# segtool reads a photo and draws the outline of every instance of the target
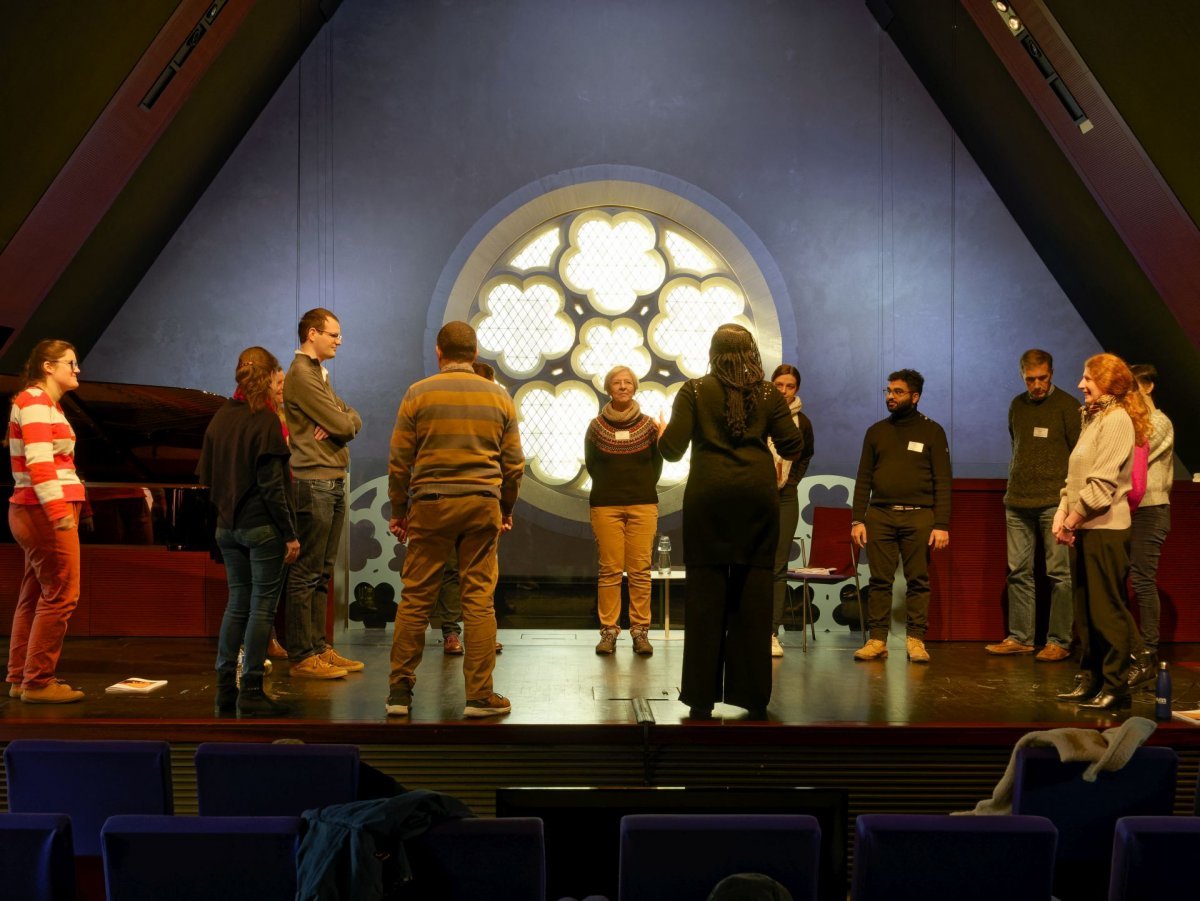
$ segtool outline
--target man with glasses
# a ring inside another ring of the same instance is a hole
[[[1072,591],[1068,547],[1054,540],[1052,524],[1067,473],[1069,458],[1081,432],[1080,400],[1052,385],[1053,359],[1048,352],[1036,348],[1026,351],[1020,359],[1020,370],[1027,389],[1011,401],[1008,419],[1012,451],[1007,489],[1004,499],[1007,531],[1007,555],[1008,635],[1001,643],[985,645],[986,652],[999,655],[1033,654],[1035,647],[1035,591],[1034,554],[1039,534],[1042,538],[1047,576],[1051,584],[1049,623],[1046,644],[1036,657],[1039,662],[1057,662],[1069,658],[1073,623]]]
[[[902,560],[907,586],[907,656],[912,663],[928,663],[930,658],[924,643],[930,594],[928,574],[929,550],[948,547],[951,498],[951,468],[947,437],[941,426],[916,411],[925,380],[920,373],[909,368],[890,373],[885,395],[889,417],[871,426],[866,433],[856,481],[853,506],[852,538],[857,547],[866,547],[870,571],[868,606],[869,640],[854,654],[855,660],[879,660],[888,656],[887,640],[891,617],[893,585],[897,568]]]
[[[298,324],[300,346],[286,375],[284,385],[285,415],[289,436],[300,555],[287,574],[285,632],[291,677],[332,680],[363,669],[364,663],[339,656],[326,637],[326,599],[328,582],[332,577],[345,521],[345,483],[349,462],[348,444],[362,427],[361,416],[333,391],[324,362],[334,358],[342,342],[341,325],[333,312],[318,307],[305,313]]]

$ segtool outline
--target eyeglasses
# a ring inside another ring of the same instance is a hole
[[[63,364],[68,365],[73,372],[81,372],[80,368],[76,360],[56,360],[52,363],[59,364]]]
[[[325,335],[336,341],[341,339],[343,335],[339,332],[330,332],[319,329],[315,330],[320,334]]]
[[[889,387],[883,389],[883,393],[887,396],[901,397],[910,395],[913,392],[902,389],[894,389]]]

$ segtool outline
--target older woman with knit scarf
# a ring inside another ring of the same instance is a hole
[[[1076,627],[1081,641],[1081,662],[1074,689],[1057,696],[1086,709],[1119,710],[1131,704],[1127,678],[1137,629],[1124,598],[1129,566],[1131,516],[1127,497],[1131,488],[1134,444],[1144,444],[1151,430],[1149,413],[1125,361],[1111,354],[1100,354],[1087,359],[1079,386],[1084,398],[1082,431],[1069,459],[1067,478],[1052,528],[1057,542],[1069,545]]]
[[[680,460],[690,443],[692,454],[683,507],[684,558],[688,573],[684,654],[680,700],[689,706],[692,718],[710,718],[716,700],[748,709],[752,718],[765,720],[772,689],[770,634],[775,553],[779,529],[779,495],[769,439],[781,459],[797,460],[806,446],[782,395],[766,382],[757,345],[747,328],[729,323],[716,330],[709,349],[709,375],[686,382],[678,392],[669,423],[658,441],[665,460]]]
[[[619,629],[622,572],[628,572],[630,632],[635,653],[646,657],[654,652],[648,637],[651,601],[651,561],[658,516],[657,484],[663,463],[658,447],[658,427],[654,419],[642,413],[634,396],[638,386],[637,377],[628,366],[616,366],[605,376],[604,389],[611,399],[590,424],[585,439],[585,465],[592,480],[590,513],[599,555],[598,602],[601,636],[595,653],[605,655],[614,653]]]

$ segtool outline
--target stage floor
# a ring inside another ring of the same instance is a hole
[[[383,632],[354,626],[338,638],[340,653],[366,662],[366,671],[333,681],[291,680],[286,662],[276,661],[268,689],[294,705],[294,716],[275,723],[321,727],[360,741],[402,741],[400,730],[411,729],[554,727],[571,729],[655,726],[705,730],[729,725],[834,730],[894,726],[997,730],[997,740],[1010,741],[1011,733],[1058,726],[1111,726],[1124,716],[1084,712],[1053,697],[1071,686],[1076,662],[1039,663],[1030,656],[1002,657],[988,655],[980,642],[929,643],[932,663],[919,666],[906,661],[902,636],[892,635],[890,657],[881,662],[859,663],[851,658],[859,637],[846,631],[820,632],[804,652],[799,632],[784,633],[785,657],[773,660],[774,692],[766,721],[751,721],[742,709],[718,704],[713,722],[692,722],[677,698],[683,651],[683,629],[650,633],[656,652],[649,658],[634,656],[627,632],[621,635],[615,656],[597,656],[592,649],[599,635],[593,630],[499,630],[504,649],[497,659],[494,687],[514,704],[510,715],[471,722],[463,718],[462,658],[443,655],[440,633],[429,632],[409,717],[385,716],[391,628]],[[141,733],[175,731],[181,741],[206,736],[214,728],[271,727],[271,721],[218,720],[213,716],[215,639],[144,638],[68,639],[58,675],[88,693],[84,703],[38,707],[5,697],[0,700],[0,740],[25,737],[112,730],[123,725]],[[1175,709],[1200,708],[1200,645],[1166,646],[1163,657],[1172,664]],[[165,687],[147,696],[105,694],[104,687],[129,676],[169,680]],[[1145,690],[1135,696],[1131,714],[1153,718],[1153,695]],[[1168,723],[1185,744],[1200,744],[1200,728]]]

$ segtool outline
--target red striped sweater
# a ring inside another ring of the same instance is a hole
[[[84,487],[76,472],[74,463],[75,435],[60,406],[42,388],[32,387],[19,392],[13,399],[8,428],[8,441],[15,488],[10,503],[26,505],[43,505],[48,518],[53,522],[70,514],[69,502],[84,502]]]

